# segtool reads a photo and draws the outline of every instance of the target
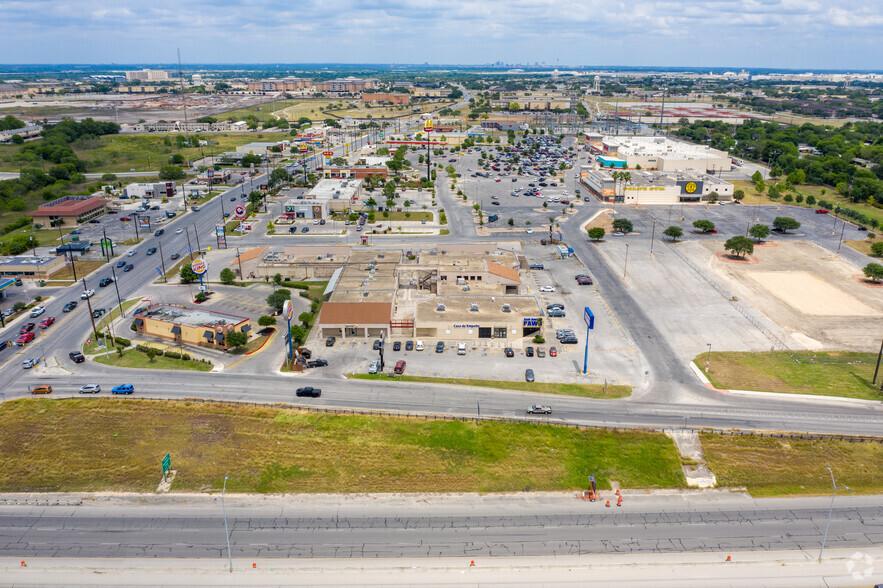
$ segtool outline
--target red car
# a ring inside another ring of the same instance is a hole
[[[816,209],[815,212],[817,214],[828,214],[829,212],[829,210],[825,209]]]
[[[557,348],[553,346],[549,348],[549,356],[552,357],[556,357],[557,355]]]
[[[22,346],[31,341],[35,338],[35,334],[29,332],[21,335],[16,342],[17,345]]]
[[[130,221],[132,217],[126,216],[118,218],[121,221]]]
[[[709,233],[716,233],[718,232],[716,228],[712,228],[707,231]]]
[[[34,328],[36,326],[35,323],[25,323],[20,329],[20,334],[23,334],[31,332]]]
[[[56,321],[55,317],[48,317],[39,323],[39,327],[40,329],[44,329],[52,325]]]

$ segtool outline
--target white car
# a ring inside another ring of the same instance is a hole
[[[135,250],[131,250],[126,254],[128,258],[129,257],[135,256],[137,253],[137,251]]]
[[[423,351],[425,348],[424,342],[422,340],[418,340],[416,344],[416,351]]]
[[[380,364],[378,360],[373,360],[369,366],[368,373],[371,374],[377,374],[380,368]]]
[[[81,295],[81,299],[86,299],[90,298],[95,294],[95,290],[93,289],[89,289],[84,291]]]
[[[88,393],[100,393],[101,389],[99,384],[87,384],[80,387],[79,393],[83,394]]]
[[[555,288],[551,286],[544,286],[540,288],[541,293],[542,292],[555,292]]]
[[[533,232],[532,228],[526,228],[526,233],[528,234],[532,234]]]
[[[39,316],[45,312],[45,308],[41,306],[35,306],[31,311],[30,316],[31,318],[35,318]]]
[[[176,234],[180,234],[184,232],[184,230],[183,228],[179,228],[176,230]]]

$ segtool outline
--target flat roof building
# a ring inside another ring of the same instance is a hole
[[[732,162],[728,153],[703,145],[692,144],[663,137],[629,136],[605,136],[599,140],[597,135],[586,135],[586,143],[590,152],[601,157],[609,158],[614,157],[626,162],[625,168],[634,169],[638,166],[646,170],[670,171],[691,169],[711,173],[731,170]]]
[[[55,256],[14,256],[10,257],[0,257],[0,276],[30,277],[37,278],[45,278],[62,269],[65,264],[64,258]]]
[[[106,210],[106,202],[98,197],[79,195],[71,195],[62,197],[40,206],[36,211],[27,214],[32,217],[43,219],[53,226],[74,226],[105,214]]]
[[[628,182],[614,179],[612,172],[606,169],[593,170],[588,166],[582,166],[580,183],[603,201],[628,204],[667,204],[695,202],[708,202],[712,197],[712,193],[716,193],[718,200],[732,200],[733,185],[714,176],[693,170],[681,170],[674,172],[664,172],[637,170],[629,170],[630,178]]]
[[[201,308],[196,309],[172,304],[154,304],[135,313],[133,323],[138,333],[170,340],[173,342],[227,350],[226,337],[230,332],[239,331],[247,333],[253,329],[248,318],[221,313]]]

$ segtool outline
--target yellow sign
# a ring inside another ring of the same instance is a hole
[[[427,119],[424,125],[424,130],[427,132],[431,132],[433,129],[433,120],[431,119]]]
[[[694,182],[690,182],[686,184],[685,189],[686,192],[691,194],[696,191],[697,187],[696,183]]]

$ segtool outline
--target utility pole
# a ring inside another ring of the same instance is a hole
[[[190,239],[189,231],[189,227],[185,227],[186,235],[187,235],[188,247],[189,252],[191,261],[193,260],[193,251]]]
[[[237,254],[237,259],[239,267],[240,275],[240,279],[244,281],[244,277],[242,268],[241,263],[241,258],[238,246],[236,250]],[[881,345],[881,351],[883,351],[883,345]]]
[[[140,239],[138,231],[138,216],[139,216],[136,212],[133,216],[134,220],[133,220],[136,236],[136,242]]]
[[[111,264],[111,268],[116,292],[118,298],[118,302],[120,311],[120,318],[124,317],[124,313],[121,301],[121,298],[115,273],[115,269],[113,264]]]
[[[652,226],[651,236],[650,253],[651,258],[652,256],[653,250],[653,246],[655,234],[655,223],[656,221],[654,219]]]
[[[199,241],[198,235],[198,231],[196,226],[194,222],[193,227],[194,225],[194,234],[197,244],[197,248],[200,252],[201,251],[201,247]]]
[[[163,270],[163,275],[164,283],[167,283],[166,270],[164,263],[164,259],[161,240],[159,243],[159,247],[162,270]]]
[[[872,385],[876,385],[876,381],[881,361],[881,356],[883,356],[883,341],[881,341],[881,345],[876,364]]]
[[[87,305],[89,312],[93,331],[93,335],[97,341],[98,333],[95,324],[94,317],[91,305],[91,296],[87,296],[86,299]],[[83,283],[84,293],[86,292],[87,288],[86,281],[84,277],[81,283]]]

